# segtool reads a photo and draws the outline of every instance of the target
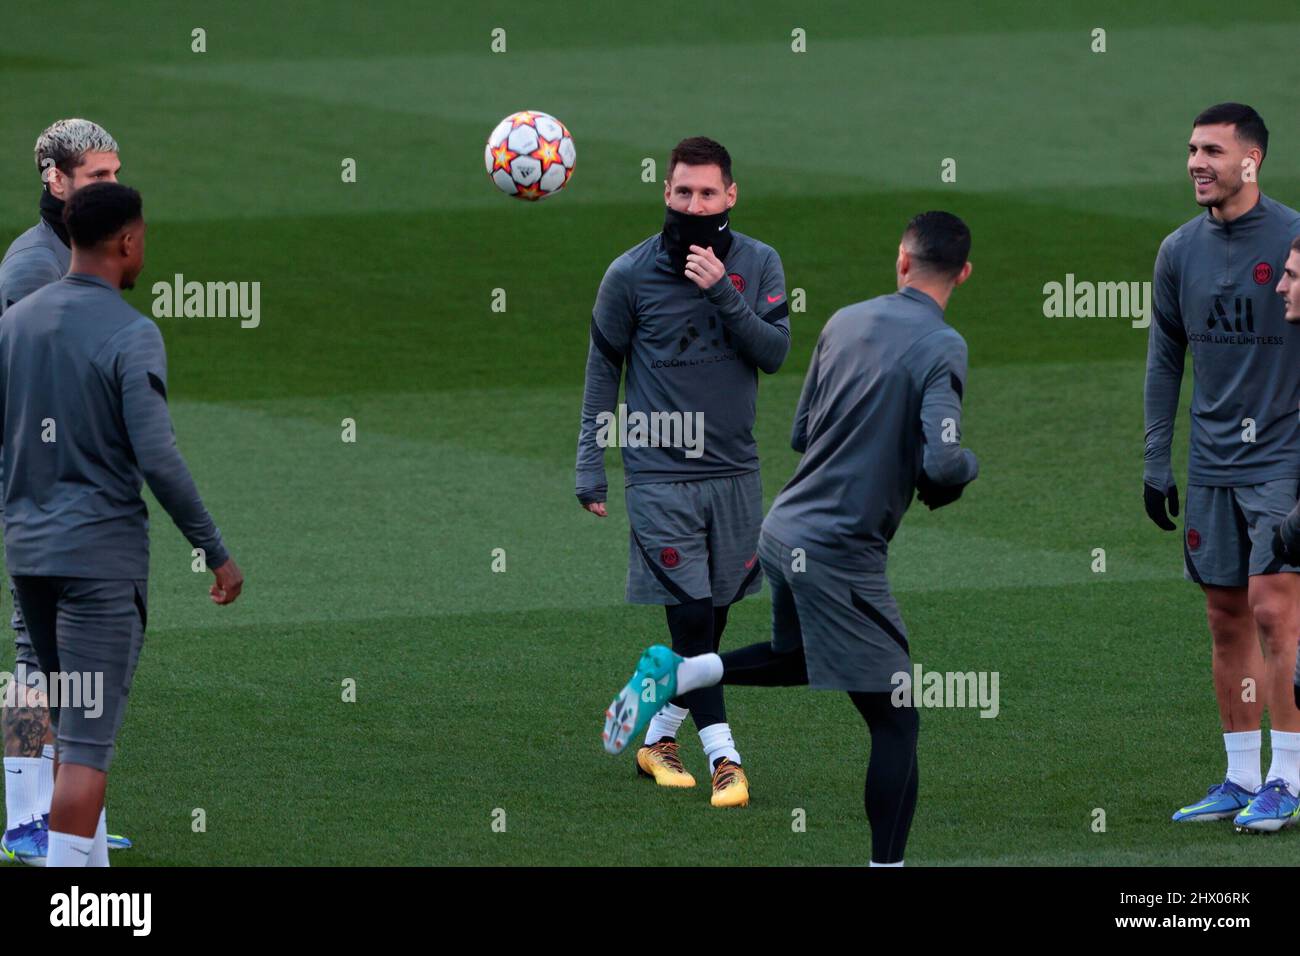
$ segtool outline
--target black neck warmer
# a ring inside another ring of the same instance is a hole
[[[729,228],[729,210],[709,215],[693,215],[676,211],[670,205],[666,210],[663,232],[664,245],[674,269],[679,275],[684,272],[687,256],[690,252],[690,246],[711,247],[719,260],[724,260],[731,246],[733,237]]]
[[[70,238],[62,217],[65,203],[46,189],[42,191],[40,202],[40,213],[42,218],[56,233],[65,246],[70,247]]]

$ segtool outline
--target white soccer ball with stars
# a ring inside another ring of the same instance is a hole
[[[485,150],[486,171],[497,187],[507,194],[519,199],[534,201],[553,195],[565,186],[572,174],[576,159],[575,145],[569,130],[555,117],[540,111],[524,110],[506,117],[491,132]]]

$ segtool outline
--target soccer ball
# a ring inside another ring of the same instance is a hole
[[[534,201],[550,196],[562,189],[572,175],[576,159],[574,141],[566,126],[553,116],[539,111],[525,110],[506,117],[494,129],[488,139],[485,151],[485,162],[488,175],[498,188],[515,198]]]

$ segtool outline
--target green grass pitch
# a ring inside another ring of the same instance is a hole
[[[644,645],[666,636],[659,610],[622,603],[628,541],[621,494],[603,523],[578,510],[571,489],[591,304],[607,262],[660,227],[662,185],[640,181],[643,157],[660,164],[680,137],[705,133],[729,146],[740,191],[733,226],[776,247],[808,310],[792,316],[793,348],[782,371],[761,381],[757,430],[768,502],[794,470],[788,426],[814,340],[833,309],[893,289],[892,258],[903,223],[922,208],[950,208],[972,225],[974,274],[947,313],[971,347],[965,435],[983,470],[956,508],[910,511],[891,551],[891,575],[918,662],[928,669],[999,671],[1001,708],[995,720],[966,709],[922,712],[920,800],[908,852],[909,864],[1300,864],[1300,833],[1246,840],[1225,824],[1175,828],[1167,818],[1223,772],[1202,599],[1182,577],[1179,539],[1149,524],[1140,502],[1144,333],[1122,319],[1044,319],[1042,285],[1065,278],[1147,281],[1161,237],[1196,213],[1184,168],[1185,138],[1199,109],[1232,98],[1256,105],[1274,133],[1261,181],[1267,195],[1300,205],[1294,4],[1126,3],[722,4],[705,19],[693,2],[643,3],[616,17],[597,4],[318,4],[310,17],[263,2],[66,7],[51,24],[44,7],[15,5],[0,36],[0,235],[5,242],[35,221],[38,183],[30,152],[37,133],[59,116],[89,116],[122,143],[123,180],[143,191],[149,228],[146,273],[128,300],[148,314],[156,279],[261,281],[263,318],[257,330],[219,319],[163,319],[179,443],[249,583],[236,606],[213,608],[183,539],[154,504],[150,628],[108,792],[110,826],[139,843],[113,865],[310,864],[865,864],[870,846],[861,800],[867,732],[842,694],[732,689],[727,703],[755,796],[746,811],[712,811],[706,791],[658,792],[598,745],[602,711]],[[535,207],[501,197],[482,173],[482,143],[499,118],[522,107],[552,111],[575,133],[578,167],[565,193]],[[767,591],[734,610],[727,645],[765,638]],[[698,777],[705,765],[688,723],[683,754]],[[1186,401],[1174,455],[1185,483]],[[507,53],[489,52],[494,27],[507,30]],[[341,182],[342,159],[357,160],[358,182]],[[944,158],[957,160],[957,182],[939,182]],[[207,53],[190,52],[192,29],[206,30]],[[507,312],[490,311],[492,289],[507,290]],[[807,53],[790,52],[793,29],[807,31]],[[342,419],[356,420],[356,444],[340,441]],[[1089,51],[1096,27],[1106,29],[1107,52]],[[1091,572],[1094,548],[1106,549],[1106,573]],[[507,572],[491,572],[494,548],[506,550]]]

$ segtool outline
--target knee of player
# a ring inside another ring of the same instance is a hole
[[[1270,598],[1252,605],[1252,612],[1261,643],[1268,649],[1282,650],[1288,645],[1294,648],[1297,640],[1297,629],[1300,625],[1300,614],[1292,601]]]
[[[1250,605],[1244,600],[1239,602],[1211,601],[1207,603],[1207,621],[1216,645],[1229,644],[1246,639],[1255,622]]]

